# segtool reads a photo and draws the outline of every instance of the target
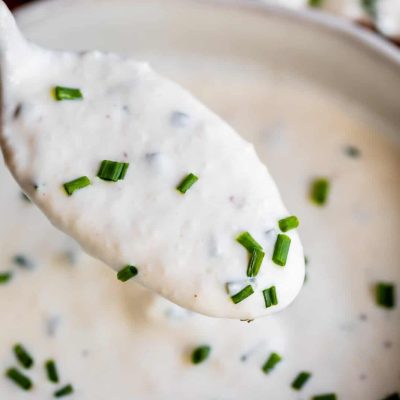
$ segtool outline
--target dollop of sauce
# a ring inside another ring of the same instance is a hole
[[[2,146],[8,166],[26,194],[46,214],[53,224],[77,240],[87,252],[119,271],[118,278],[124,281],[131,278],[185,308],[212,316],[249,319],[279,311],[289,305],[299,293],[304,280],[304,255],[296,230],[281,234],[278,221],[290,215],[283,204],[275,184],[250,143],[241,138],[234,130],[182,88],[154,72],[148,65],[119,55],[90,52],[80,54],[51,52],[28,44],[12,32],[7,39],[8,45],[3,47],[2,81],[4,113],[2,135]],[[258,245],[256,253],[254,246],[238,239],[243,233]],[[113,178],[106,174],[116,165],[122,168]],[[282,168],[286,168],[286,160],[282,159]],[[265,300],[272,292],[273,300]]]

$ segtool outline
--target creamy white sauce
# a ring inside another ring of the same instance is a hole
[[[4,116],[3,122],[2,145],[8,166],[23,189],[56,226],[76,239],[87,251],[118,271],[126,265],[134,265],[139,271],[134,280],[186,308],[212,316],[249,319],[279,311],[289,305],[300,291],[304,278],[304,255],[296,230],[285,233],[292,239],[286,267],[277,266],[271,259],[279,230],[277,221],[290,215],[281,200],[275,184],[251,145],[234,132],[229,126],[180,87],[156,74],[148,65],[115,55],[92,52],[80,54],[50,52],[25,43],[18,35],[3,8],[3,49],[2,72]],[[266,254],[261,270],[255,278],[247,279],[248,252],[236,241],[236,236],[247,230],[262,246]],[[103,181],[96,176],[103,159],[130,163],[125,179],[116,183]],[[57,85],[81,89],[84,100],[58,102],[51,96],[51,89]],[[62,184],[87,175],[93,184],[67,197]],[[188,172],[199,176],[199,180],[184,196],[175,189]],[[276,306],[266,308],[262,290],[276,286],[278,301]],[[230,298],[248,285],[253,287],[255,293],[237,305]],[[286,169],[286,160],[282,158],[281,166]]]
[[[337,392],[339,399],[381,399],[399,389],[400,369],[400,308],[388,311],[376,306],[371,288],[376,281],[385,280],[400,284],[398,239],[400,235],[399,188],[400,148],[398,141],[384,135],[386,129],[377,125],[352,105],[312,86],[310,82],[297,82],[264,70],[244,75],[242,65],[210,64],[195,71],[182,62],[164,68],[214,109],[254,143],[261,159],[270,161],[272,171],[282,184],[282,191],[303,223],[300,228],[309,262],[306,282],[297,300],[284,312],[249,323],[205,317],[179,308],[137,285],[123,284],[115,280],[113,271],[79,251],[71,240],[54,229],[33,206],[21,200],[19,190],[4,167],[0,170],[0,247],[0,271],[13,271],[14,277],[7,285],[0,286],[1,327],[0,332],[0,372],[16,363],[10,349],[18,341],[23,342],[35,357],[36,367],[26,373],[34,379],[35,389],[31,394],[23,392],[4,377],[0,377],[1,398],[16,400],[49,398],[56,387],[71,381],[77,394],[70,399],[89,400],[130,400],[134,398],[149,400],[177,398],[196,400],[236,400],[241,398],[290,400],[309,399],[315,394]],[[328,205],[321,210],[310,204],[307,195],[308,183],[317,174],[325,174],[332,179],[332,192]],[[42,369],[42,362],[49,357],[56,358],[62,382],[57,386],[48,383]],[[190,364],[191,349],[201,344],[209,344],[212,349],[208,361],[196,366]],[[289,385],[300,370],[309,370],[313,376],[300,393],[294,392]],[[283,361],[267,376],[260,368],[273,350],[282,355]],[[15,254],[25,254],[36,266],[31,270],[22,269],[12,263]],[[361,153],[358,159],[349,158],[343,150],[349,145],[357,147]],[[64,254],[73,250],[75,263],[71,265]],[[287,168],[281,168],[281,158],[287,158]],[[292,111],[289,119],[287,109]]]

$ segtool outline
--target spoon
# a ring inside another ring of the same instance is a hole
[[[233,129],[181,87],[155,73],[148,64],[123,56],[95,51],[79,53],[50,51],[30,43],[24,39],[7,7],[0,0],[0,42],[2,117],[0,140],[5,161],[15,179],[26,194],[43,212],[53,224],[79,242],[85,251],[112,267],[122,284],[140,283],[182,307],[211,316],[244,319],[251,319],[281,310],[292,302],[300,290],[304,279],[304,258],[301,244],[295,229],[298,220],[292,218],[283,204],[274,182],[252,146],[238,135]]]

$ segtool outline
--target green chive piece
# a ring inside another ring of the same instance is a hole
[[[119,281],[125,282],[132,278],[138,274],[138,270],[135,266],[129,265],[127,265],[117,273],[117,277]]]
[[[77,190],[84,188],[92,184],[91,183],[91,182],[87,176],[83,176],[76,179],[66,183],[63,186],[67,194],[70,196]]]
[[[312,7],[316,8],[321,7],[324,2],[324,0],[308,0],[308,4],[311,8]]]
[[[262,371],[267,374],[272,371],[279,362],[281,362],[282,358],[280,355],[274,352],[272,353],[271,353],[269,357],[262,367]]]
[[[17,359],[21,364],[23,367],[28,369],[32,367],[34,363],[34,361],[32,357],[27,351],[21,344],[16,344],[13,349],[15,355]]]
[[[268,308],[274,305],[276,305],[278,304],[278,300],[275,286],[273,286],[264,290],[263,289],[263,294],[265,303],[265,307]]]
[[[231,297],[232,301],[236,304],[237,304],[244,300],[248,297],[254,293],[253,287],[250,285],[248,285],[239,292],[232,296]]]
[[[73,386],[70,384],[67,385],[61,388],[55,392],[54,393],[54,397],[58,397],[57,398],[69,395],[73,393],[74,391]]]
[[[10,272],[3,272],[1,273],[0,274],[0,285],[8,283],[12,278],[12,273]]]
[[[398,393],[394,393],[388,396],[381,400],[400,400],[400,394]]]
[[[128,169],[130,163],[119,162],[107,160],[102,160],[97,176],[98,177],[103,180],[116,182],[124,179]]]
[[[182,180],[176,188],[180,193],[184,194],[197,182],[199,178],[195,175],[192,173],[190,173]]]
[[[27,391],[31,389],[33,385],[32,382],[29,377],[28,377],[15,368],[11,368],[6,371],[6,376],[22,389]]]
[[[54,360],[49,360],[45,362],[45,367],[47,374],[47,376],[50,382],[57,383],[59,382],[59,377],[57,367]]]
[[[297,228],[299,225],[299,221],[297,217],[295,216],[289,216],[289,217],[279,220],[278,223],[279,227],[282,232],[286,232],[293,229]]]
[[[260,250],[262,251],[263,249],[261,245],[253,238],[249,232],[243,232],[236,237],[236,241],[246,248],[250,253],[252,253],[254,249]]]
[[[330,189],[330,185],[329,181],[325,178],[317,178],[312,182],[311,187],[310,196],[311,194],[311,199],[316,205],[321,206],[325,205],[328,199],[328,197]]]
[[[58,86],[57,85],[54,89],[54,95],[57,101],[68,100],[78,100],[83,98],[83,96],[80,89],[74,88],[70,88]]]
[[[193,364],[197,364],[201,363],[206,360],[209,356],[211,351],[211,347],[207,345],[202,345],[204,346],[200,346],[194,349],[192,353],[191,358]]]
[[[377,0],[359,0],[361,1],[361,5],[365,12],[372,18],[376,18],[377,14]]]
[[[249,277],[253,277],[257,276],[261,267],[265,254],[262,250],[254,249],[251,255],[248,265],[247,272],[247,276]]]
[[[281,266],[285,266],[286,264],[289,251],[291,242],[291,240],[289,236],[283,234],[279,234],[276,241],[275,245],[272,259],[274,263]]]
[[[317,395],[312,397],[312,400],[337,400],[337,398],[336,394],[332,393],[327,393],[329,394],[325,394]]]
[[[396,304],[396,292],[394,284],[390,283],[380,282],[376,285],[375,294],[376,292],[376,303],[380,306],[387,308],[394,308]]]
[[[301,390],[303,387],[311,377],[311,373],[304,371],[303,371],[299,373],[293,381],[291,385],[292,388],[296,390]]]

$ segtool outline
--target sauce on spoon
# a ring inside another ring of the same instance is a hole
[[[57,227],[76,239],[84,249],[116,270],[121,281],[137,281],[183,307],[212,316],[250,319],[283,309],[297,296],[304,279],[304,256],[296,230],[281,232],[279,221],[290,216],[282,202],[275,184],[256,154],[252,145],[245,141],[224,122],[179,86],[155,73],[147,64],[113,54],[52,52],[27,43],[21,36],[9,11],[0,3],[0,38],[3,120],[1,142],[7,165],[24,191]]]

